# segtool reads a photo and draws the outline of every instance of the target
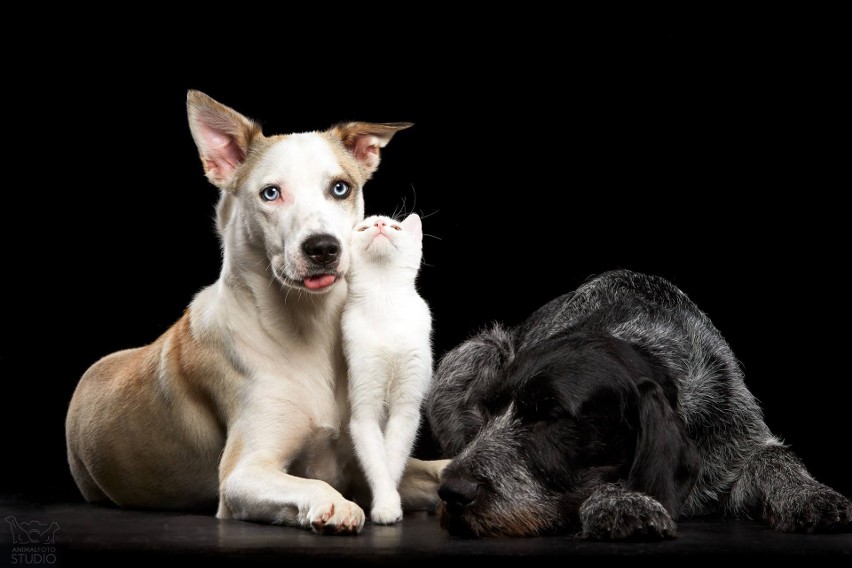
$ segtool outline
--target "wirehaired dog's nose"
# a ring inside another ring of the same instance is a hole
[[[328,234],[321,234],[312,236],[305,240],[302,246],[303,253],[312,261],[319,266],[327,266],[337,262],[341,249],[339,240],[333,236]]]
[[[439,497],[449,505],[455,505],[462,506],[467,505],[475,499],[479,488],[479,483],[465,476],[452,476],[444,479],[438,490]]]

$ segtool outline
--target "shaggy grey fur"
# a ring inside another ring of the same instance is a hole
[[[830,488],[816,482],[801,463],[767,428],[757,401],[744,384],[742,371],[728,344],[706,316],[679,289],[664,279],[626,271],[613,271],[591,279],[575,291],[549,302],[518,327],[507,329],[499,325],[482,332],[447,353],[440,362],[426,409],[435,435],[448,457],[456,456],[453,464],[489,487],[490,499],[473,501],[465,510],[463,527],[456,531],[477,535],[525,535],[559,531],[567,527],[565,496],[544,488],[529,471],[514,441],[512,407],[502,416],[489,416],[482,409],[482,400],[517,352],[559,334],[584,332],[610,335],[634,345],[661,363],[677,383],[677,412],[700,457],[696,481],[681,504],[681,514],[692,515],[719,511],[736,516],[756,515],[780,531],[848,530],[852,512],[850,501]],[[651,497],[625,490],[617,485],[598,485],[570,498],[578,500],[583,534],[590,538],[625,538],[638,535],[674,536],[676,526],[664,508]]]
[[[635,537],[668,538],[676,536],[676,525],[666,510],[657,500],[643,494],[625,489],[619,484],[602,484],[584,501],[580,509],[580,517],[584,538],[600,540],[617,540]]]

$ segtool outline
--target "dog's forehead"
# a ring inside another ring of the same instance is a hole
[[[259,177],[263,183],[280,183],[296,189],[301,186],[314,184],[345,172],[339,155],[325,137],[317,132],[286,135],[275,137],[255,168],[255,176]]]

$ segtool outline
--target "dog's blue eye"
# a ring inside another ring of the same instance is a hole
[[[266,201],[274,201],[280,197],[280,191],[277,187],[273,186],[268,186],[263,188],[260,194],[262,198]]]
[[[334,197],[338,199],[342,199],[348,196],[351,190],[351,188],[349,184],[343,181],[336,181],[332,187],[331,192]]]

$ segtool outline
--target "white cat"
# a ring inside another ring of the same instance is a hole
[[[371,521],[380,524],[391,524],[402,520],[401,502],[397,488],[415,439],[420,420],[420,405],[430,386],[432,375],[431,317],[428,305],[418,294],[415,283],[422,257],[422,227],[419,215],[411,214],[402,223],[385,216],[372,216],[357,225],[352,236],[352,262],[348,280],[349,292],[342,319],[344,348],[348,364],[351,411],[350,431],[358,458],[372,493]]]

